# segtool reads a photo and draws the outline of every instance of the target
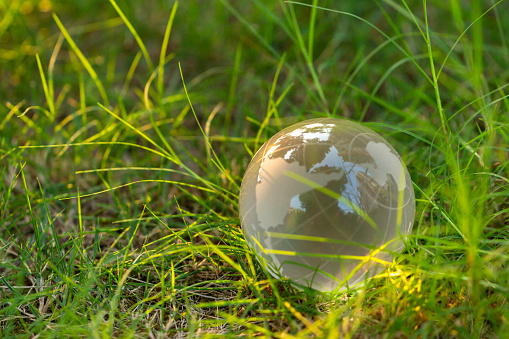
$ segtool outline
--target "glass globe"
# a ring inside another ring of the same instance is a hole
[[[241,185],[239,205],[240,219],[244,235],[251,248],[266,260],[269,271],[276,277],[280,275],[287,277],[297,284],[323,291],[340,290],[361,282],[379,272],[387,261],[393,260],[391,253],[402,251],[404,244],[401,237],[410,233],[415,215],[415,197],[411,179],[401,158],[391,145],[382,137],[368,128],[350,121],[332,118],[323,118],[304,121],[284,129],[275,135],[260,148],[248,166]]]

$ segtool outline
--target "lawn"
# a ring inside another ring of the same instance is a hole
[[[371,338],[478,338],[504,338],[509,336],[509,87],[509,3],[503,0],[357,1],[305,0],[301,2],[256,0],[167,1],[103,0],[1,0],[0,11],[0,336],[9,338],[56,337],[164,337]],[[239,222],[238,197],[244,171],[257,149],[276,132],[296,122],[317,117],[337,117],[359,122],[380,134],[392,144],[407,164],[416,195],[416,213],[412,233],[405,238],[406,247],[380,274],[355,288],[327,293],[297,287],[284,277],[274,278],[261,264],[246,242]]]

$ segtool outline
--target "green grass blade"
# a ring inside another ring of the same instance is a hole
[[[97,74],[86,58],[77,46],[72,38],[58,17],[54,12],[53,14],[53,18],[57,24],[65,38],[82,63],[85,68],[93,80],[100,94],[105,105],[109,107],[109,101],[106,92],[102,83],[98,77]]]
[[[40,59],[39,54],[36,54],[36,58],[43,87],[43,89],[49,109],[51,122],[52,121],[54,121],[55,115],[54,99],[51,94],[47,83],[43,68],[42,67]]]
[[[450,49],[442,62],[440,68],[437,73],[437,79],[439,78],[446,63],[452,53],[460,41],[470,29],[473,26],[492,10],[497,6],[504,0],[499,0],[493,5],[484,12],[478,17],[468,26],[465,29],[458,37]]]
[[[168,45],[172,27],[174,19],[177,9],[178,5],[178,1],[175,1],[167,24],[164,36],[160,54],[158,69],[158,81],[157,86],[159,98],[162,98],[164,90],[163,88],[164,76],[164,68],[167,50]]]
[[[154,67],[147,50],[142,40],[132,24],[130,22],[117,4],[115,0],[109,0],[112,5],[128,28],[133,35],[139,46],[141,51],[142,51],[144,57],[149,68],[150,73],[152,73],[154,69]]]
[[[342,203],[347,205],[366,221],[375,231],[380,232],[376,222],[359,207],[350,201],[339,194],[296,173],[289,171],[285,171],[285,175],[291,178],[323,193],[337,200]]]
[[[139,135],[144,139],[161,151],[161,153],[165,155],[165,156],[173,161],[174,161],[170,154],[166,153],[168,152],[158,144],[155,142],[147,135],[132,125],[131,124],[114,113],[106,107],[99,103],[98,104],[98,105],[111,115],[120,121],[126,126],[133,131]]]
[[[412,56],[401,46],[393,39],[376,26],[370,22],[363,18],[354,14],[347,12],[338,10],[334,10],[326,7],[316,6],[317,9],[319,9],[336,13],[352,17],[365,23],[374,29],[383,36],[395,46],[407,57],[411,58],[412,60]],[[432,84],[432,80],[422,68],[414,59],[412,62],[422,75]],[[292,1],[285,1],[288,3],[311,7],[312,5],[304,3]]]
[[[187,90],[181,68],[179,62],[179,68],[182,82],[187,99],[193,113],[196,122],[203,137],[207,147],[214,156],[214,163],[221,172],[232,184],[239,188],[235,180],[232,178],[230,173],[226,170],[217,156],[214,150],[201,125],[195,112]]]
[[[225,120],[225,127],[224,129],[225,135],[230,135],[229,130],[231,123],[233,109],[235,101],[235,97],[240,69],[240,65],[242,53],[242,45],[238,44],[236,49],[235,58],[231,80],[230,85],[228,98],[227,109]]]
[[[308,53],[306,47],[303,36],[302,36],[297,19],[295,12],[292,6],[290,6],[290,14],[291,18],[292,26],[294,30],[300,50],[303,56],[306,61],[307,67],[310,73],[313,80],[314,86],[321,100],[321,103],[326,113],[330,116],[330,113],[327,100],[322,86],[319,79],[311,57]],[[316,10],[316,7],[313,7],[313,10]],[[312,39],[309,40],[312,41]]]

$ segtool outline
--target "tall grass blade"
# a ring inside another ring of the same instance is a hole
[[[139,46],[142,52],[148,66],[150,72],[152,73],[154,69],[154,67],[147,50],[142,40],[132,24],[130,22],[123,12],[117,4],[115,0],[109,0],[112,5],[128,28],[133,35]]]
[[[163,88],[164,76],[164,68],[167,50],[168,45],[172,27],[178,5],[178,1],[175,1],[166,27],[160,54],[158,69],[158,79],[157,86],[159,98],[162,98],[164,90]]]
[[[86,58],[77,46],[72,38],[58,17],[54,12],[53,14],[53,18],[57,24],[72,49],[76,54],[91,77],[96,85],[97,89],[98,89],[103,101],[106,106],[109,106],[109,101],[106,92],[102,83],[98,77],[97,74]]]
[[[55,114],[54,99],[51,94],[47,83],[43,68],[42,67],[40,59],[39,54],[36,54],[36,58],[43,87],[43,89],[49,109],[50,116],[49,117],[53,123],[55,116]]]

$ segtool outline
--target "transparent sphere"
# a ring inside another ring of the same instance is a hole
[[[332,118],[324,118],[304,121],[284,129],[275,135],[260,148],[248,166],[241,185],[239,207],[240,219],[244,235],[251,248],[268,261],[268,269],[276,278],[279,273],[302,285],[323,291],[330,291],[354,285],[379,272],[383,267],[383,262],[392,260],[391,252],[399,252],[405,247],[401,237],[410,233],[415,215],[415,200],[412,182],[404,163],[392,146],[378,134],[368,128],[350,121]]]

